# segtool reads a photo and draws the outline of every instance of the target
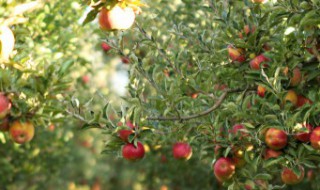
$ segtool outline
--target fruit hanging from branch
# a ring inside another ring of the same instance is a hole
[[[29,142],[33,139],[35,130],[33,124],[29,121],[23,121],[15,120],[10,126],[9,130],[11,137],[13,141],[19,144],[23,144]]]

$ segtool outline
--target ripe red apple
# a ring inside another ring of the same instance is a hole
[[[244,50],[240,48],[236,48],[231,45],[229,45],[228,48],[228,52],[230,57],[232,61],[240,62],[241,63],[245,61],[246,61],[245,52]]]
[[[311,105],[314,103],[309,99],[307,98],[302,95],[298,95],[297,98],[297,107],[301,107],[306,104],[307,104],[307,103]]]
[[[15,121],[10,125],[9,132],[13,141],[19,144],[23,144],[27,142],[31,141],[34,136],[34,132],[35,130],[33,124],[29,121],[24,122],[22,121],[17,121],[19,120]]]
[[[113,48],[106,43],[107,42],[102,42],[101,45],[102,49],[106,52],[107,52]]]
[[[49,131],[53,132],[55,129],[55,125],[54,124],[50,124],[48,128]]]
[[[214,164],[213,168],[215,176],[220,182],[223,182],[227,180],[231,179],[235,172],[235,165],[232,159],[224,157],[220,158],[214,163]]]
[[[88,84],[90,80],[90,77],[87,75],[83,75],[85,76],[81,76],[83,77],[81,78],[83,83],[86,84]]]
[[[127,57],[122,57],[121,59],[122,63],[127,64],[131,63],[130,62],[130,59]]]
[[[310,124],[299,124],[300,128],[299,130],[301,130],[295,134],[295,138],[300,141],[303,142],[308,142],[310,141],[310,137],[313,126]]]
[[[0,93],[0,119],[2,119],[6,117],[6,116],[10,111],[11,107],[11,103],[9,99],[2,93]]]
[[[126,125],[130,128],[134,130],[136,127],[129,119],[126,123]]]
[[[290,86],[295,86],[299,85],[302,79],[302,75],[300,69],[297,67],[293,69],[292,73],[292,77],[290,77]]]
[[[198,97],[198,93],[192,93],[191,96],[192,99],[196,99]]]
[[[266,88],[260,85],[258,85],[257,89],[257,93],[259,96],[263,98],[265,96]]]
[[[266,133],[265,140],[268,147],[274,150],[279,150],[283,148],[287,145],[287,135],[285,131],[275,128],[269,128]]]
[[[133,130],[131,129],[129,130],[123,129],[118,131],[118,135],[123,141],[128,143],[128,138],[132,133],[133,135]]]
[[[245,25],[243,29],[245,35],[249,35],[250,33],[254,33],[256,28],[254,27],[256,26],[252,26],[251,29],[249,25]],[[242,40],[243,38],[243,32],[239,32],[239,36]]]
[[[254,182],[250,180],[246,180],[245,185],[244,183],[245,190],[252,190],[256,189],[255,184]]]
[[[123,8],[117,5],[110,10],[108,10],[104,7],[102,8],[100,12],[99,19],[100,28],[104,30],[124,30],[130,28],[133,24],[135,20],[135,14],[133,9],[129,7],[127,7]]]
[[[172,149],[173,155],[175,159],[187,160],[191,158],[192,154],[192,148],[189,144],[181,142],[178,142],[174,144]]]
[[[257,56],[250,61],[250,67],[255,70],[259,70],[260,68],[260,64],[264,62],[270,62],[271,60],[264,55],[262,54],[261,54]],[[262,65],[265,67],[267,67],[267,64]]]
[[[285,104],[288,100],[290,102],[295,106],[297,106],[298,100],[298,96],[295,91],[291,90],[288,90],[288,91],[284,99]]]
[[[283,182],[284,183],[288,185],[294,185],[300,183],[303,179],[305,174],[304,169],[301,165],[300,167],[299,165],[300,175],[298,176],[294,173],[292,169],[286,168],[283,169],[281,174],[281,178]]]
[[[6,117],[2,119],[0,119],[0,131],[8,131],[9,129],[9,119]]]
[[[282,152],[280,151],[278,151],[270,149],[266,149],[264,153],[264,159],[267,160],[271,158],[276,158],[282,154]]]
[[[311,146],[316,149],[320,149],[320,126],[316,127],[311,133],[310,138]]]
[[[245,137],[249,135],[247,130],[246,129],[244,125],[240,124],[235,124],[232,128],[230,132],[235,136],[240,136],[240,138]]]
[[[135,145],[131,143],[129,143],[123,146],[122,150],[122,154],[125,159],[132,161],[139,160],[143,158],[145,154],[145,150],[143,144],[141,142],[137,142],[137,147],[133,146]]]

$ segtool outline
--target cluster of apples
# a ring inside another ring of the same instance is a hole
[[[4,93],[0,93],[0,130],[4,132],[9,131],[11,137],[13,141],[19,144],[23,144],[32,140],[34,136],[34,128],[33,124],[29,121],[25,121],[21,120],[13,119],[10,116],[11,105],[12,105],[10,100]]]
[[[243,147],[233,146],[231,150],[231,156],[218,158],[213,165],[213,170],[216,177],[218,181],[223,182],[230,180],[236,172],[236,169],[242,167],[247,163],[244,159],[244,151],[251,152],[254,148],[252,144],[249,143]],[[287,145],[289,136],[287,132],[282,129],[278,128],[271,127],[264,130],[261,133],[266,146],[262,155],[265,160],[278,157],[284,154],[283,150]],[[310,143],[313,148],[320,151],[320,126],[315,128],[310,124],[305,123],[299,124],[293,128],[295,128],[294,135],[291,136],[297,141],[301,143]],[[282,170],[281,174],[281,178],[284,184],[290,185],[294,185],[300,183],[304,178],[305,172],[303,167],[299,164],[300,175],[297,175],[291,168],[285,167]],[[235,124],[229,132],[232,135],[240,140],[250,136],[249,132],[244,125],[240,124]],[[218,144],[215,149],[215,154],[218,155],[222,147]]]
[[[139,141],[138,140],[136,144],[132,143],[129,142],[129,136],[135,133],[135,130],[136,126],[135,126],[129,121],[128,120],[126,124],[128,128],[129,129],[122,129],[117,132],[118,136],[125,144],[122,148],[122,156],[127,160],[132,161],[136,161],[142,159],[144,156],[146,151],[144,145]],[[192,154],[192,148],[188,143],[182,142],[178,142],[173,145],[172,150],[173,156],[175,159],[182,160],[187,160],[191,158]],[[166,160],[165,156],[162,160]]]

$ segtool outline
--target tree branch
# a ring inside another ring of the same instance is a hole
[[[228,90],[221,95],[214,105],[207,110],[204,111],[198,114],[194,114],[189,116],[173,117],[161,117],[163,116],[157,117],[148,117],[147,120],[160,120],[165,121],[172,120],[170,121],[179,120],[188,120],[204,116],[210,113],[218,108],[223,102],[227,96],[229,92],[231,92],[232,91]]]

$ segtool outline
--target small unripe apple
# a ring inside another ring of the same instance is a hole
[[[291,90],[288,90],[288,91],[284,99],[285,104],[288,100],[290,102],[295,106],[296,106],[298,102],[298,96],[295,91]]]
[[[231,45],[229,45],[228,48],[229,57],[230,57],[232,61],[238,62],[242,63],[242,62],[246,61],[245,52],[244,50],[240,48],[236,48]]]
[[[290,86],[295,86],[299,85],[302,79],[302,75],[300,69],[297,67],[293,69],[292,73],[292,77],[290,79]]]
[[[11,103],[9,99],[4,94],[0,93],[0,119],[1,119],[5,118],[10,111],[11,107]]]
[[[231,158],[221,157],[223,158],[219,158],[214,164],[213,168],[215,176],[220,182],[223,182],[228,180],[231,179],[235,172],[235,165],[232,159]]]
[[[131,129],[129,130],[123,129],[118,131],[118,135],[123,141],[128,143],[128,138],[132,133],[133,135],[133,130]]]
[[[175,159],[187,160],[191,158],[192,154],[192,148],[189,144],[181,142],[178,142],[174,144],[172,149],[173,155]]]
[[[250,63],[249,63],[251,68],[255,70],[259,70],[260,68],[260,64],[266,62],[270,62],[271,60],[264,55],[262,54],[261,54],[257,56],[250,61]],[[265,64],[262,66],[266,67],[269,65]]]
[[[127,160],[133,161],[142,159],[143,158],[145,154],[145,150],[143,144],[141,142],[137,142],[137,147],[135,147],[133,143],[129,143],[123,146],[122,151],[122,156]]]
[[[104,30],[124,30],[130,28],[133,24],[135,20],[135,14],[133,9],[129,7],[127,7],[123,8],[117,5],[110,10],[108,10],[104,7],[102,8],[100,12],[99,19],[100,28]]]
[[[320,149],[320,126],[316,127],[311,133],[310,138],[311,146],[316,149]]]
[[[9,119],[6,117],[2,119],[0,119],[0,131],[8,131],[9,129]]]
[[[257,89],[257,93],[259,96],[263,98],[265,96],[266,88],[260,85],[258,85]]]
[[[297,98],[297,107],[301,107],[306,104],[308,104],[312,105],[313,103],[311,100],[301,95],[298,95]]]
[[[298,124],[299,126],[299,132],[296,133],[294,137],[298,140],[302,142],[308,142],[310,141],[310,137],[313,126],[310,124]],[[304,129],[306,130],[303,130]]]
[[[278,151],[270,149],[266,149],[264,153],[264,159],[267,160],[271,158],[276,158],[280,156],[281,154],[282,156],[282,152],[280,151]]]
[[[19,144],[23,144],[32,140],[34,136],[34,132],[35,130],[33,124],[29,121],[24,122],[20,121],[15,121],[10,125],[9,132],[13,141]]]
[[[300,175],[298,176],[294,173],[292,169],[286,168],[283,169],[281,174],[281,178],[284,184],[290,185],[294,185],[300,183],[303,179],[305,174],[304,169],[301,165],[300,167],[299,165]]]
[[[283,148],[287,145],[287,135],[285,131],[275,128],[269,128],[266,133],[265,140],[268,147],[274,150],[279,150]]]
[[[106,52],[107,52],[113,48],[106,43],[107,42],[102,42],[101,45],[102,49]]]

